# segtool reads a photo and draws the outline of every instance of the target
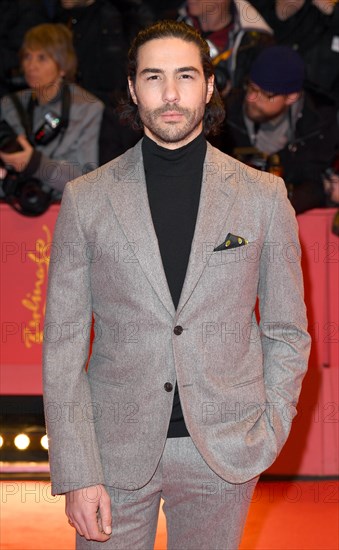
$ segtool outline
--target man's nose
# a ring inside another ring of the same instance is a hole
[[[260,92],[261,91],[250,88],[249,88],[246,90],[245,99],[246,102],[252,102],[250,103],[256,102],[258,101],[260,94]]]
[[[179,99],[179,91],[175,79],[169,79],[164,83],[163,94],[163,101],[172,103],[178,101]]]

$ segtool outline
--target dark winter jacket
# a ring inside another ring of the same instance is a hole
[[[323,188],[322,173],[330,166],[339,143],[338,128],[335,109],[331,103],[324,103],[315,96],[305,92],[303,108],[293,130],[293,137],[282,150],[277,151],[282,167],[282,174],[288,189],[290,198],[297,214],[313,208],[326,206],[326,198]],[[246,127],[243,114],[243,95],[235,94],[228,100],[226,120],[223,131],[212,143],[230,155],[234,154],[234,148],[241,147],[248,147],[252,145]]]

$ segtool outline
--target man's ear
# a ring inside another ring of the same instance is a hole
[[[286,105],[291,105],[297,101],[300,97],[302,92],[294,92],[296,93],[287,94],[285,98],[285,101]]]
[[[212,75],[208,78],[207,83],[207,91],[206,100],[206,104],[208,104],[212,96],[214,89],[214,75]]]
[[[130,94],[133,101],[137,106],[138,103],[134,88],[134,84],[131,78],[129,76],[128,79],[128,85]]]

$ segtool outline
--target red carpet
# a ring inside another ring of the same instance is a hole
[[[242,544],[240,550],[339,550],[339,507],[338,503],[339,485],[338,481],[299,482],[259,482],[250,509]],[[64,497],[51,497],[49,482],[29,482],[1,481],[1,497],[0,550],[74,550],[74,530],[68,525],[64,512]],[[161,511],[158,529],[155,550],[165,550],[166,546],[165,520]]]

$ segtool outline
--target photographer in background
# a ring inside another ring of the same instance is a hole
[[[20,54],[22,67],[29,89],[3,97],[1,104],[1,117],[0,156],[4,169],[3,192],[5,200],[22,213],[33,215],[42,213],[51,201],[60,199],[64,187],[67,182],[97,167],[98,163],[98,139],[103,109],[103,103],[88,92],[74,84],[70,84],[76,69],[76,58],[72,43],[71,32],[62,24],[43,24],[32,28],[26,33]]]
[[[219,92],[222,96],[226,96],[232,88],[241,88],[246,77],[253,60],[264,47],[273,42],[273,31],[250,3],[244,0],[216,0],[209,2],[202,0],[187,0],[179,10],[178,20],[186,23],[196,28],[209,44],[211,56],[215,71],[216,84]]]
[[[327,169],[331,167],[338,144],[338,128],[335,106],[317,95],[306,92],[303,87],[305,71],[304,62],[299,54],[287,46],[280,45],[268,47],[260,53],[252,65],[249,75],[249,80],[242,95],[234,94],[228,98],[226,107],[227,117],[222,134],[213,143],[227,153],[252,166],[281,175],[285,180],[290,200],[297,214],[310,209],[328,206],[323,180]]]
[[[251,4],[258,10],[273,30],[277,43],[287,45],[299,52],[305,63],[306,74],[305,83],[305,88],[324,95],[339,106],[339,2],[335,0],[295,0],[291,1],[281,0],[268,1],[264,0],[250,0]]]

